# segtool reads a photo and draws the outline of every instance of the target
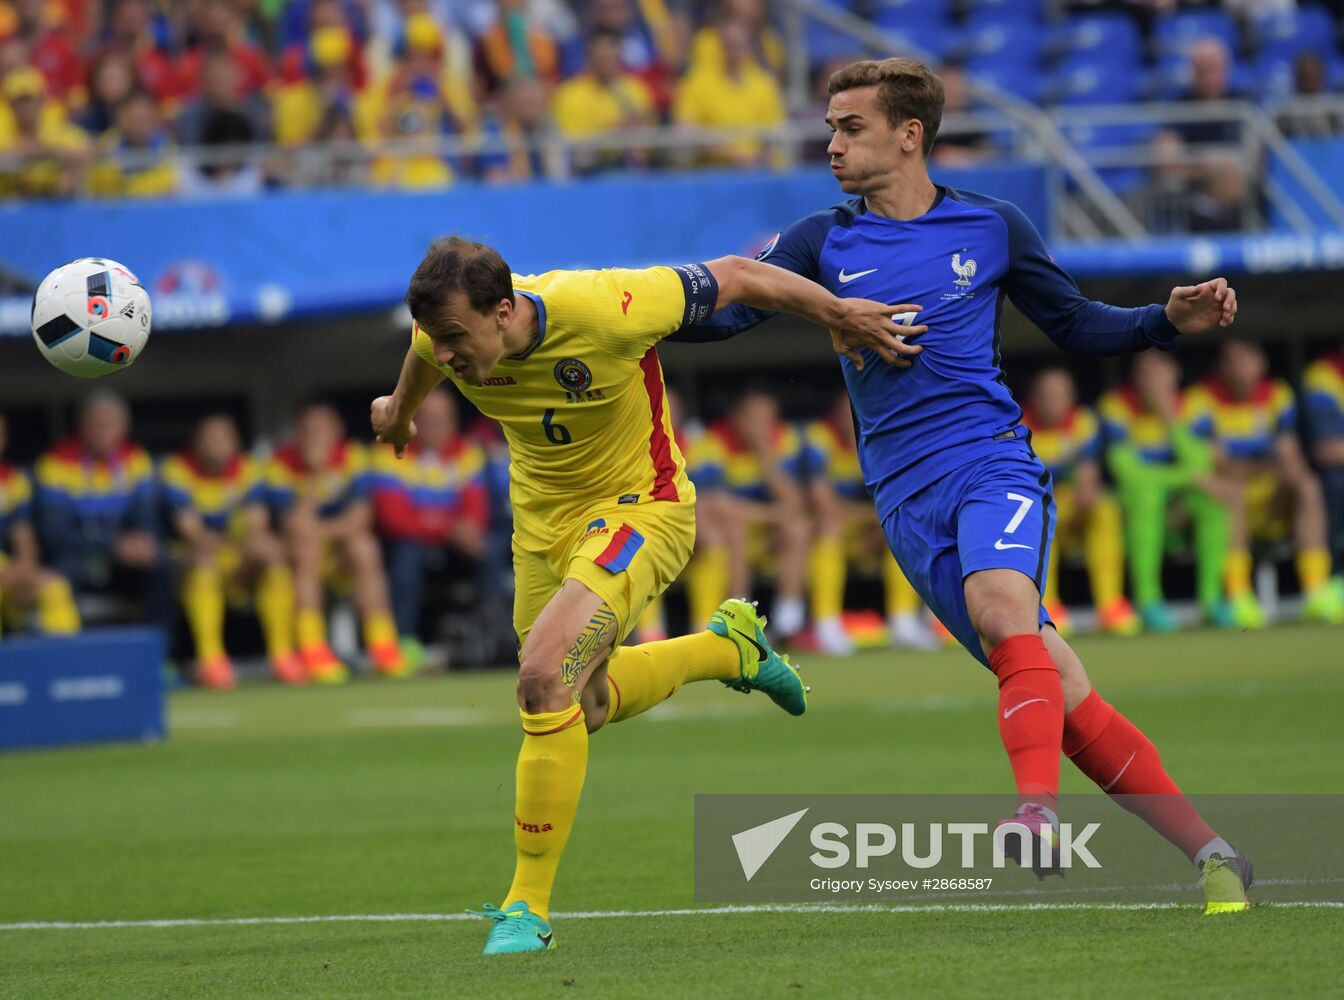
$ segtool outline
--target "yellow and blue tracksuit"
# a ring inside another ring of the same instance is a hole
[[[830,419],[821,419],[808,424],[804,430],[806,471],[809,479],[824,481],[845,504],[860,504],[872,514],[867,520],[877,527],[877,515],[868,493],[856,448]],[[842,616],[848,555],[861,559],[874,550],[864,523],[858,523],[859,531],[852,531],[849,523],[839,535],[819,529],[810,557],[810,595],[813,617],[819,621]],[[889,551],[881,545],[880,557],[884,586],[887,619],[918,613],[922,602]]]
[[[720,493],[750,502],[767,503],[772,499],[765,473],[754,451],[741,442],[728,421],[722,421],[712,425],[691,442],[687,461],[688,474],[699,495],[704,498]],[[721,601],[727,596],[731,577],[729,550],[723,545],[707,546],[700,543],[685,576],[692,622],[708,621]],[[796,427],[781,421],[774,430],[773,448],[782,474],[800,483],[805,479],[807,456],[802,435]],[[760,538],[748,539],[754,554],[763,554],[766,546]]]
[[[182,588],[182,601],[199,660],[208,663],[224,655],[224,616],[226,593],[241,603],[247,591],[239,592],[239,571],[246,567],[242,543],[247,539],[249,509],[264,505],[267,498],[262,470],[255,461],[241,454],[217,472],[203,468],[192,453],[185,452],[165,458],[160,467],[160,481],[165,503],[171,512],[191,511],[199,516],[205,528],[224,538],[209,565],[194,565],[187,571]],[[288,566],[279,562],[262,567],[251,567],[256,571],[254,603],[262,626],[268,655],[274,663],[292,654],[294,645],[294,583]]]
[[[1078,510],[1075,483],[1078,467],[1084,463],[1099,463],[1101,451],[1101,427],[1097,416],[1087,408],[1075,407],[1055,426],[1046,426],[1028,409],[1024,410],[1024,422],[1031,431],[1031,447],[1050,473],[1058,517],[1056,544],[1052,549],[1043,600],[1051,607],[1059,604],[1057,569],[1060,549],[1082,547],[1096,609],[1105,616],[1122,598],[1124,565],[1123,520],[1119,504],[1111,495],[1102,493],[1087,513]]]
[[[39,459],[35,471],[37,520],[41,545],[48,561],[77,588],[137,591],[144,602],[147,619],[166,628],[172,614],[167,560],[161,559],[148,568],[131,568],[117,564],[114,549],[119,538],[129,532],[158,533],[158,500],[153,464],[145,449],[127,442],[106,458],[94,456],[74,438],[55,445]]]
[[[1248,537],[1286,537],[1291,529],[1287,520],[1281,517],[1276,503],[1282,483],[1272,467],[1276,443],[1281,436],[1297,434],[1297,408],[1292,388],[1283,380],[1266,377],[1243,399],[1237,399],[1219,377],[1211,377],[1191,388],[1185,396],[1185,413],[1195,433],[1217,444],[1229,458],[1258,466],[1245,482],[1245,519]],[[1329,583],[1330,557],[1325,548],[1310,546],[1297,551],[1297,570],[1304,594],[1313,594]],[[1226,587],[1233,601],[1250,596],[1252,560],[1248,549],[1237,547],[1228,552]]]

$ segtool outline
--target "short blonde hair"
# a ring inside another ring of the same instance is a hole
[[[833,73],[828,82],[828,93],[832,95],[854,89],[872,86],[878,87],[876,106],[885,113],[890,125],[894,127],[912,118],[920,121],[924,128],[923,149],[925,157],[929,155],[941,124],[945,93],[941,79],[922,61],[902,58],[889,58],[882,60],[865,60],[853,63]]]

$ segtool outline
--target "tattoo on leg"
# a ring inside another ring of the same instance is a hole
[[[616,615],[604,603],[594,614],[566,654],[562,666],[562,681],[568,687],[572,687],[576,684],[580,674],[593,658],[596,653],[605,643],[616,623]]]

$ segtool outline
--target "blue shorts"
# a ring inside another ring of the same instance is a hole
[[[989,569],[1015,569],[1031,579],[1039,592],[1043,592],[1049,563],[1049,551],[1057,520],[1049,474],[1031,452],[1015,449],[957,469],[905,500],[882,523],[888,544],[908,580],[938,618],[971,654],[988,667],[988,661],[968,614],[962,581],[971,573]],[[1039,621],[1043,625],[1051,622],[1042,606]]]

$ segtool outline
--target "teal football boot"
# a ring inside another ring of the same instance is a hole
[[[766,618],[758,613],[755,602],[729,598],[721,604],[707,626],[708,631],[732,641],[738,646],[741,673],[736,681],[722,681],[726,686],[746,694],[756,689],[767,694],[773,702],[791,715],[800,716],[806,711],[808,687],[803,684],[798,671],[787,658],[774,651],[764,633]]]
[[[494,924],[482,953],[486,955],[543,952],[553,947],[553,932],[549,922],[532,913],[527,903],[520,900],[502,909],[490,904],[485,905],[483,911],[467,911],[472,914],[492,920]]]

